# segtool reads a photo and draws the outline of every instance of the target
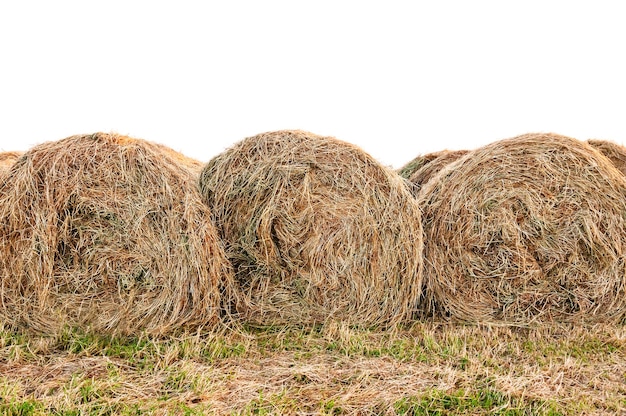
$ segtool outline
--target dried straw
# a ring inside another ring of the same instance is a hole
[[[197,173],[201,164],[161,145],[114,134],[97,133],[72,137],[35,146],[18,161],[0,189],[0,319],[13,325],[55,334],[63,325],[89,326],[96,331],[127,334],[145,331],[151,334],[162,334],[181,329],[207,327],[216,323],[220,314],[220,291],[228,288],[232,273],[213,225],[209,222],[210,212],[203,202],[197,187]]]
[[[414,185],[414,192],[418,192],[421,187],[433,177],[442,169],[449,164],[455,161],[469,152],[466,150],[444,150],[437,152],[431,153],[419,156],[401,168],[398,172],[403,178],[405,178]]]
[[[529,134],[489,144],[465,156],[448,166],[422,188],[417,200],[424,209],[426,310],[444,312],[462,320],[486,322],[500,322],[523,325],[543,321],[608,321],[621,319],[626,309],[626,180],[608,160],[588,144],[554,134]]]
[[[7,152],[0,152],[0,178],[8,173],[8,172],[17,160],[22,156],[23,152],[15,151],[9,151]]]
[[[220,233],[227,245],[227,254],[234,265],[239,295],[237,310],[244,319],[257,324],[302,323],[307,324],[335,320],[364,325],[391,324],[409,317],[421,291],[422,231],[419,208],[400,177],[357,147],[330,137],[323,137],[302,131],[278,131],[247,138],[210,161],[201,174],[200,185]]]
[[[620,145],[610,141],[592,139],[587,142],[605,156],[609,158],[616,168],[626,175],[626,147]]]

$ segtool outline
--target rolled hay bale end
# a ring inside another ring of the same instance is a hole
[[[398,173],[412,184],[416,193],[418,192],[420,188],[446,166],[464,156],[470,151],[466,150],[442,150],[444,151],[435,152],[419,156],[400,169]]]
[[[611,161],[616,168],[624,174],[626,175],[626,147],[620,145],[611,141],[591,139],[587,141],[587,142]]]
[[[231,269],[210,218],[210,212],[203,202],[197,186],[197,162],[160,145],[120,135],[99,133],[91,135],[80,135],[36,146],[19,159],[2,185],[0,196],[0,270],[1,288],[0,319],[13,326],[29,328],[43,333],[57,333],[64,325],[84,327],[99,332],[121,334],[135,334],[141,331],[157,335],[188,329],[209,328],[219,320],[221,291],[227,292],[233,278]]]
[[[15,151],[9,151],[7,152],[0,152],[0,178],[8,173],[11,168],[15,163],[23,154],[23,152]]]
[[[257,324],[315,324],[333,320],[358,325],[390,325],[409,318],[421,293],[422,232],[419,208],[400,177],[357,147],[331,137],[324,137],[302,131],[276,131],[249,137],[210,161],[201,174],[200,185],[235,270],[238,294],[237,311],[244,320]]]
[[[607,159],[588,144],[556,134],[530,134],[496,142],[476,150],[442,171],[422,188],[417,199],[423,209],[426,303],[429,312],[442,313],[464,321],[523,325],[549,321],[592,322],[621,320],[626,310],[626,181]]]

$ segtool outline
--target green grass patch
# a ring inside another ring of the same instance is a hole
[[[532,400],[524,400],[511,397],[494,389],[479,389],[475,391],[469,391],[461,389],[451,392],[447,392],[435,389],[420,397],[408,397],[397,401],[394,405],[394,409],[398,415],[419,416],[468,415],[483,414],[509,416],[538,415],[551,416],[564,415],[556,407],[556,405],[544,401]]]
[[[42,407],[40,403],[33,401],[5,402],[0,398],[0,414],[8,416],[29,416],[38,414],[42,411]]]

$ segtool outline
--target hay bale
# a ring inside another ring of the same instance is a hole
[[[0,267],[1,291],[0,319],[12,325],[54,334],[65,324],[72,326],[89,326],[92,330],[110,333],[130,334],[142,331],[157,335],[188,328],[209,327],[217,322],[220,314],[220,290],[226,290],[232,279],[232,272],[214,227],[207,219],[211,216],[197,188],[197,173],[201,164],[161,145],[114,134],[97,133],[92,135],[80,135],[35,146],[18,161],[0,190]]]
[[[0,177],[7,174],[10,169],[23,153],[24,152],[12,151],[6,152],[0,152]]]
[[[626,175],[626,147],[620,145],[610,141],[592,139],[587,141],[587,142],[606,157],[610,159],[614,166],[624,174]]]
[[[400,169],[398,173],[414,185],[414,191],[416,192],[442,169],[449,164],[470,152],[466,150],[442,150],[444,151],[435,152],[419,156]]]
[[[227,247],[227,254],[234,266],[239,296],[237,310],[246,321],[261,324],[299,323],[310,324],[332,320],[364,325],[393,324],[411,316],[413,307],[421,292],[422,232],[419,208],[400,177],[357,147],[330,137],[323,137],[303,131],[276,131],[249,137],[210,161],[201,173],[200,186],[214,217],[214,221]]]
[[[542,321],[594,321],[617,320],[624,315],[626,303],[626,180],[608,160],[586,143],[554,134],[530,134],[496,142],[476,150],[448,166],[421,189],[418,200],[424,211],[426,308],[430,312],[442,312],[466,321],[499,322],[522,325]]]

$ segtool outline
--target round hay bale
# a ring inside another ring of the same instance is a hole
[[[416,192],[427,182],[442,169],[449,164],[470,152],[466,150],[442,150],[444,151],[435,152],[419,156],[399,170],[399,175],[408,180],[414,185],[414,191]]]
[[[410,317],[421,292],[422,232],[419,208],[400,177],[357,147],[331,137],[324,137],[302,131],[276,131],[249,137],[210,161],[203,170],[200,179],[201,192],[205,196],[234,268],[239,295],[237,310],[243,319],[258,324],[312,324],[333,320],[364,325],[390,325]]]
[[[23,153],[24,152],[12,151],[6,152],[0,152],[0,177],[6,175],[11,168]]]
[[[607,159],[586,143],[556,134],[528,134],[487,145],[450,164],[422,188],[417,198],[423,210],[424,234],[426,309],[430,312],[442,312],[465,321],[494,322],[521,325],[544,321],[604,321],[617,320],[624,315],[626,302],[626,180]]]
[[[624,174],[626,175],[626,147],[620,145],[610,141],[592,139],[587,142],[606,157],[610,159],[614,166]]]
[[[141,331],[159,335],[183,329],[207,328],[215,324],[220,316],[220,292],[233,282],[232,272],[214,227],[209,221],[210,213],[199,192],[197,182],[200,163],[154,143],[113,134],[98,133],[91,135],[80,135],[36,146],[19,159],[0,190],[0,268],[1,290],[0,319],[12,325],[54,334],[65,325],[86,327],[104,333],[132,334]]]

